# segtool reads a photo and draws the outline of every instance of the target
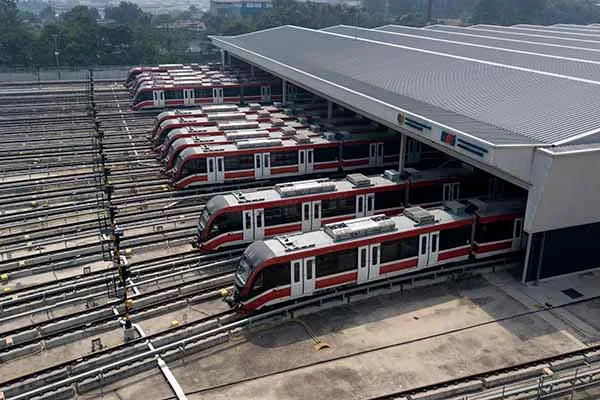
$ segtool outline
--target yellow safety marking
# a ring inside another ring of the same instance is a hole
[[[167,185],[162,185],[163,190],[168,191],[169,189]]]
[[[3,281],[8,281],[9,279],[9,275],[6,273],[0,275],[0,280]]]
[[[318,351],[326,348],[330,348],[330,345],[328,343],[319,341],[319,342],[314,345],[313,347]]]
[[[12,288],[7,286],[8,287],[4,287],[3,290],[4,293],[8,293],[12,291]]]
[[[180,325],[180,322],[177,320],[172,320],[171,322],[171,326],[174,327],[176,327]]]
[[[126,250],[125,248],[125,254],[127,255],[132,254],[133,250],[131,248],[127,248]]]
[[[224,288],[220,290],[219,293],[221,296],[222,297],[227,297],[229,294],[229,290]]]

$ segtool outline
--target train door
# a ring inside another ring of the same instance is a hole
[[[265,86],[261,86],[261,102],[270,102],[271,100],[272,95],[271,94],[271,86],[267,85]]]
[[[312,231],[317,230],[321,227],[321,200],[317,201],[309,202],[302,203],[301,211],[302,225],[302,232],[308,232]]]
[[[210,157],[206,159],[207,165],[207,181],[210,183],[220,183],[224,182],[224,157]]]
[[[369,265],[370,263],[369,270],[368,279],[370,280],[374,279],[379,276],[380,262],[380,244],[369,245]]]
[[[373,166],[376,165],[382,165],[384,160],[384,144],[382,143],[370,143],[369,146],[369,165]]]
[[[459,181],[454,183],[448,183],[443,185],[443,202],[448,201],[457,200],[461,197],[459,197],[460,193],[460,185]]]
[[[291,261],[290,275],[291,289],[290,298],[299,297],[305,295],[309,295],[313,293],[315,289],[315,257],[308,257],[308,258]]]
[[[298,150],[298,169],[300,174],[310,173],[314,171],[314,149],[304,149],[302,150]]]
[[[259,178],[268,177],[271,175],[270,153],[256,153],[254,156],[255,178]]]
[[[369,193],[364,195],[357,195],[355,202],[355,213],[357,218],[361,217],[370,216],[374,214],[374,203],[375,197],[374,193]]]
[[[421,143],[413,139],[409,139],[407,143],[407,153],[406,162],[409,163],[414,163],[420,161],[421,157]]]
[[[154,90],[153,93],[153,105],[156,107],[164,107],[165,105],[165,100],[164,91],[162,90]]]
[[[253,210],[247,210],[243,211],[243,241],[249,241],[263,239],[264,237],[264,209],[257,209]]]
[[[292,101],[296,100],[297,96],[297,87],[293,85],[289,84],[287,86],[287,97],[288,101]]]
[[[369,251],[369,246],[362,246],[358,248],[358,264],[357,283],[362,283],[368,281],[369,277],[368,255]]]
[[[183,95],[184,105],[193,105],[195,102],[195,98],[194,100],[195,95],[194,94],[194,89],[183,89]]]
[[[224,101],[223,88],[213,88],[212,91],[213,99],[213,103],[216,104],[222,104]]]
[[[421,268],[430,266],[436,264],[438,260],[439,246],[439,232],[430,232],[432,233],[421,234],[419,238],[419,244],[418,263],[417,267]]]
[[[522,248],[523,234],[523,222],[522,218],[518,218],[514,220],[513,233],[512,250],[518,250]]]

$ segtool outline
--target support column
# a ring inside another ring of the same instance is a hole
[[[222,49],[221,50],[221,70],[223,70],[225,65],[226,57],[226,51]]]
[[[228,51],[227,56],[227,63],[228,67],[231,67],[232,63],[231,62],[231,55]]]
[[[527,237],[526,252],[525,256],[524,265],[522,276],[522,282],[524,285],[527,281],[527,274],[529,266],[529,262],[531,250],[531,245],[533,234],[528,234]]]
[[[255,76],[255,69],[254,65],[251,65],[250,71],[251,73],[251,77],[254,78]]]
[[[287,104],[287,94],[288,85],[286,80],[282,80],[282,103],[285,107]]]
[[[329,101],[327,102],[328,106],[328,114],[327,119],[330,120],[333,118],[333,102]]]
[[[404,170],[404,169],[406,154],[407,136],[403,133],[399,133],[401,137],[400,143],[399,164],[399,171],[401,174]]]

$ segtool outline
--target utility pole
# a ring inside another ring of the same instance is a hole
[[[59,81],[61,78],[60,69],[59,58],[58,43],[57,38],[58,40],[58,36],[57,34],[53,34],[54,42],[54,52],[56,63],[56,64],[58,79]]]

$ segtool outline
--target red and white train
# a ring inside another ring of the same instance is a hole
[[[225,182],[229,183],[252,180],[302,176],[340,171],[347,171],[397,165],[399,155],[399,140],[397,135],[376,132],[372,134],[363,134],[338,138],[336,134],[325,134],[321,137],[312,137],[305,135],[296,135],[288,139],[252,139],[239,141],[233,144],[215,145],[204,145],[187,148],[180,152],[172,169],[166,172],[171,178],[176,189],[182,189],[197,185],[221,183]]]
[[[522,201],[509,201],[491,202],[475,201],[468,204],[452,201],[446,207],[427,210],[417,207],[405,209],[402,216],[376,215],[329,224],[320,230],[292,235],[284,235],[251,244],[242,255],[235,277],[234,291],[227,299],[230,304],[249,312],[279,303],[312,295],[345,285],[358,285],[449,263],[463,262],[471,258],[483,258],[505,253],[520,251],[522,247],[522,227],[523,205]]]
[[[147,73],[163,73],[176,70],[212,71],[220,70],[220,64],[213,63],[202,65],[193,63],[191,64],[161,64],[157,66],[141,66],[130,68],[124,85],[128,88],[133,83],[140,74]]]
[[[406,205],[431,205],[459,199],[461,191],[471,197],[489,196],[489,176],[464,167],[420,171],[411,170],[412,175],[403,180],[398,172],[389,169],[382,175],[368,177],[362,174],[352,174],[343,179],[331,180],[327,178],[278,184],[274,188],[235,192],[230,194],[215,196],[208,201],[199,219],[197,237],[197,246],[204,251],[212,251],[232,246],[237,246],[277,235],[318,230],[323,225],[344,220],[377,214],[394,215],[401,213]]]

